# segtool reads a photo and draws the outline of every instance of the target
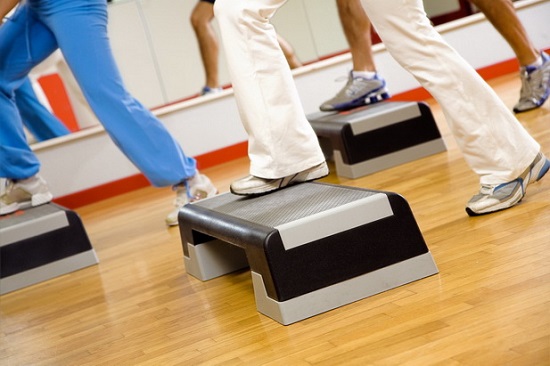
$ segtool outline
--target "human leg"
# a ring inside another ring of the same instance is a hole
[[[277,35],[278,42],[291,69],[294,69],[299,67],[303,65],[296,55],[293,48],[292,47],[284,38],[279,35]]]
[[[298,95],[289,66],[277,42],[277,35],[269,20],[280,6],[284,4],[284,0],[267,1],[251,0],[217,0],[214,9],[221,31],[229,68],[242,122],[249,136],[249,155],[251,162],[250,172],[252,176],[268,179],[276,179],[289,176],[309,169],[324,162],[324,157],[314,131],[307,120]]]
[[[520,94],[520,99],[514,107],[516,113],[527,111],[541,106],[547,100],[550,95],[550,56],[537,50],[531,41],[523,25],[518,17],[513,4],[511,0],[470,0],[473,4],[479,8],[495,28],[503,37],[508,43],[513,50],[521,66],[520,73],[520,77],[522,81],[522,86]]]
[[[38,174],[40,164],[37,158],[28,145],[26,139],[20,114],[15,103],[15,90],[25,83],[26,76],[32,67],[47,57],[56,46],[55,41],[50,32],[29,13],[27,4],[23,4],[7,22],[0,27],[0,177],[5,178],[5,186],[0,197],[0,215],[8,214],[22,208],[40,205],[49,202],[52,197],[45,182]],[[29,42],[30,38],[37,42]]]
[[[372,52],[371,25],[369,18],[365,12],[360,0],[336,0],[339,17],[346,39],[349,45],[352,56],[353,70],[358,71],[376,72],[376,68]]]
[[[539,56],[539,52],[532,43],[523,25],[517,16],[512,0],[470,0],[470,2],[480,9],[495,28],[505,39],[513,50],[517,57],[520,65],[524,66],[532,64]]]
[[[15,90],[15,99],[17,107],[20,113],[24,125],[38,141],[42,141],[70,134],[70,132],[66,126],[40,103],[33,89],[32,82],[27,78],[21,86]]]
[[[37,8],[36,11],[55,36],[68,64],[90,105],[112,139],[121,150],[155,186],[169,186],[174,185],[194,176],[196,172],[195,160],[185,155],[178,144],[158,119],[131,95],[125,88],[112,54],[107,34],[107,14],[105,0],[58,0],[52,10],[47,7]]]
[[[206,79],[203,94],[208,94],[209,91],[216,91],[221,90],[219,83],[218,63],[219,51],[219,46],[217,37],[211,23],[214,17],[213,6],[215,0],[199,0],[192,11],[190,20],[196,36],[203,65]]]
[[[440,104],[455,139],[470,167],[479,177],[481,185],[494,187],[517,179],[536,159],[541,147],[527,132],[494,92],[465,60],[452,49],[434,29],[426,15],[421,0],[370,0],[365,3],[366,10],[388,50],[401,65],[415,76]]]
[[[336,0],[340,22],[349,45],[352,58],[353,69],[350,73],[346,85],[332,98],[322,103],[320,107],[321,111],[345,110],[368,104],[374,103],[389,98],[386,86],[385,80],[377,74],[372,51],[371,26],[370,20],[365,12],[360,0]]]
[[[107,32],[107,15],[105,0],[58,0],[50,2],[41,0],[28,0],[32,7],[32,13],[50,31],[63,53],[70,68],[84,93],[87,100],[109,135],[120,149],[149,180],[155,186],[173,186],[179,196],[185,196],[185,204],[199,196],[208,196],[214,194],[216,190],[207,179],[200,179],[201,183],[207,182],[208,191],[203,195],[199,194],[203,187],[195,187],[192,183],[203,177],[196,169],[195,159],[185,156],[179,145],[162,124],[140,103],[128,93],[124,86],[110,48]],[[185,190],[178,189],[183,185]]]
[[[19,180],[30,178],[38,173],[41,164],[27,143],[20,114],[15,101],[15,92],[24,82],[29,71],[49,55],[57,46],[52,34],[30,13],[27,4],[23,4],[7,22],[0,27],[0,176],[8,179]],[[31,38],[34,42],[28,42]]]

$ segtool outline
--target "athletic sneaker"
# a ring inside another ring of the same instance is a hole
[[[353,71],[351,71],[349,75],[348,81],[344,87],[339,91],[335,97],[324,102],[320,107],[320,111],[342,111],[370,104],[376,103],[389,98],[390,97],[387,90],[385,80],[376,73],[373,79],[367,79],[360,76],[353,76]]]
[[[176,198],[174,202],[175,209],[169,213],[165,220],[167,225],[172,226],[178,225],[178,214],[181,208],[188,203],[216,195],[218,191],[207,176],[197,172],[197,174],[192,178],[188,179],[180,184],[174,186],[173,189],[176,193]]]
[[[528,185],[539,180],[547,173],[550,168],[550,161],[540,152],[527,169],[517,178],[511,182],[495,185],[485,185],[481,187],[480,192],[471,198],[467,205],[466,210],[469,216],[473,216],[482,215],[509,208],[520,202],[524,196]]]
[[[542,51],[541,56],[544,63],[538,67],[529,66],[521,68],[520,73],[522,84],[519,101],[513,108],[514,112],[518,113],[528,111],[539,107],[543,105],[550,95],[550,56]]]
[[[4,183],[4,188],[0,197],[0,215],[4,215],[12,213],[18,210],[38,206],[50,202],[53,197],[48,188],[47,184],[43,178],[38,175],[36,175],[30,178],[22,180],[18,180],[6,179]]]
[[[213,88],[206,86],[204,86],[201,91],[200,94],[202,96],[214,94],[215,94],[220,92],[224,90],[221,87]]]
[[[273,179],[266,179],[250,175],[234,182],[230,185],[230,190],[233,194],[240,195],[259,195],[264,194],[290,186],[299,183],[316,180],[327,176],[329,172],[327,164],[324,162],[320,164],[298,173],[281,178]]]

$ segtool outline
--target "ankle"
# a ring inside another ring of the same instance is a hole
[[[537,59],[533,62],[528,65],[527,66],[527,67],[531,68],[537,68],[541,66],[542,66],[543,62],[542,56],[540,55],[538,55]]]
[[[355,79],[355,77],[359,77],[370,80],[375,78],[376,74],[376,72],[374,71],[352,71],[352,75]]]

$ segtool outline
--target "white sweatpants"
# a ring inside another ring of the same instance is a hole
[[[278,178],[290,175],[317,165],[325,160],[314,131],[307,120],[288,64],[278,44],[276,33],[269,20],[275,12],[285,1],[248,0],[238,1],[215,1],[214,10],[220,28],[233,87],[242,122],[249,136],[250,174],[264,178]]]
[[[481,184],[497,184],[514,180],[533,161],[540,148],[539,144],[531,137],[496,94],[467,62],[450,47],[435,30],[426,15],[421,0],[368,0],[363,2],[366,11],[390,54],[427,89],[441,105],[451,130],[468,164],[479,177]],[[250,136],[249,152],[252,164],[251,173],[265,178],[282,176],[313,165],[323,160],[315,136],[305,118],[289,68],[282,52],[277,44],[276,34],[268,20],[287,0],[216,0],[215,13],[219,23],[233,84],[243,123]]]

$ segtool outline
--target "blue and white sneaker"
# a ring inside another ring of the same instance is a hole
[[[543,105],[550,95],[550,56],[542,51],[541,56],[544,63],[538,67],[527,66],[520,69],[520,76],[522,83],[519,100],[513,108],[514,113],[519,113],[531,110],[539,107]]]
[[[352,71],[351,71],[346,85],[338,92],[336,96],[324,102],[320,107],[320,111],[342,111],[370,104],[376,103],[389,98],[390,96],[388,93],[385,80],[377,74],[373,79],[369,79],[359,76],[354,76]]]
[[[540,180],[546,174],[550,168],[550,162],[540,151],[534,160],[526,170],[517,178],[513,181],[496,185],[483,185],[479,193],[473,196],[467,204],[466,211],[470,216],[476,216],[491,213],[509,208],[520,202],[524,197],[528,185]]]

